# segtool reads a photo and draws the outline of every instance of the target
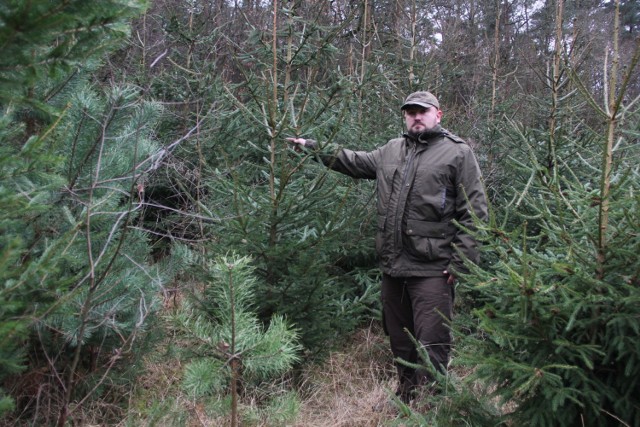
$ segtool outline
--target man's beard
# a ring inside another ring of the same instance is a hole
[[[438,124],[437,124],[430,128],[426,127],[420,131],[410,130],[406,133],[411,137],[417,140],[422,136],[423,138],[427,138],[441,134],[442,130]]]
[[[413,130],[413,128],[410,130],[408,132],[409,135],[415,138],[417,138],[422,134],[431,130],[425,126],[423,126],[421,130]]]
[[[408,132],[409,135],[416,137],[421,134],[427,132],[431,131],[434,127],[429,127],[425,124],[421,122],[418,128],[421,130],[414,130],[416,127],[416,125],[412,126],[412,127]]]

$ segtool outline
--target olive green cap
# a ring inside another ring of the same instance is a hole
[[[412,93],[408,96],[405,101],[401,108],[402,111],[412,105],[420,106],[425,108],[429,108],[432,106],[440,110],[439,103],[436,97],[431,93],[427,91],[420,91]]]

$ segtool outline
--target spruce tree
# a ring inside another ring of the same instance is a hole
[[[339,132],[357,139],[362,129],[353,125],[355,105],[347,95],[353,88],[353,83],[329,66],[336,52],[332,43],[339,29],[323,27],[296,15],[296,7],[272,11],[277,20],[269,30],[254,29],[238,57],[238,61],[252,61],[237,85],[224,85],[226,105],[220,102],[220,113],[224,118],[219,139],[210,142],[217,156],[212,156],[208,167],[215,167],[213,173],[207,173],[207,208],[221,221],[211,226],[210,232],[222,252],[232,248],[241,254],[251,256],[262,281],[256,290],[258,315],[266,322],[276,313],[284,315],[300,329],[302,343],[313,353],[328,349],[327,344],[362,321],[376,301],[373,244],[372,187],[368,182],[357,183],[329,172],[312,158],[293,152],[284,139],[296,133],[329,141]]]
[[[611,62],[605,60],[606,91],[600,94],[588,88],[578,65],[561,54],[571,49],[562,47],[562,1],[558,1],[556,54],[548,77],[550,97],[540,101],[541,110],[548,113],[547,127],[530,129],[515,123],[501,135],[509,154],[510,190],[497,196],[491,223],[483,225],[477,236],[483,244],[484,266],[472,267],[472,274],[465,278],[462,294],[474,308],[469,315],[458,314],[456,325],[458,339],[455,363],[470,369],[472,373],[461,382],[453,376],[447,393],[437,399],[442,409],[429,419],[439,425],[460,425],[471,421],[474,425],[583,426],[640,426],[640,345],[635,337],[640,329],[637,306],[640,296],[640,287],[637,254],[640,249],[638,145],[636,140],[640,114],[636,102],[628,101],[630,83],[637,79],[640,44],[624,69],[619,62],[617,13],[614,17]],[[574,113],[582,110],[588,118],[593,107],[601,121],[580,120]]]

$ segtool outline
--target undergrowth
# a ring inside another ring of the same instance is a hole
[[[378,324],[373,323],[354,333],[322,362],[302,366],[295,372],[270,383],[246,388],[239,405],[243,426],[291,426],[295,427],[312,426],[376,426],[389,425],[397,416],[391,407],[383,411],[377,411],[373,409],[379,402],[387,400],[395,385],[395,371],[386,338]],[[229,397],[213,395],[197,399],[191,398],[180,388],[184,367],[173,348],[174,344],[165,344],[162,350],[147,358],[145,373],[138,379],[130,401],[128,413],[119,426],[229,426]]]

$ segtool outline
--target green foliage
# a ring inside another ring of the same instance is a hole
[[[234,247],[245,253],[254,255],[257,269],[263,280],[256,290],[258,297],[258,311],[263,319],[274,313],[283,314],[300,329],[305,347],[315,352],[326,346],[326,342],[335,339],[358,324],[375,301],[377,284],[371,277],[376,275],[366,270],[373,245],[369,238],[357,236],[360,232],[355,229],[367,215],[366,206],[359,205],[358,187],[340,185],[340,178],[327,175],[327,171],[321,166],[310,164],[311,171],[292,177],[282,190],[277,212],[271,211],[274,201],[269,197],[268,186],[264,184],[252,185],[238,180],[216,187],[217,192],[223,191],[226,198],[234,197],[235,201],[230,214],[234,219],[223,224],[225,232],[218,238],[223,247]],[[291,154],[284,146],[278,154],[286,161],[300,161],[297,156],[287,160]],[[353,240],[345,241],[343,235],[354,235]],[[370,230],[362,233],[372,236]],[[336,190],[343,192],[340,197]],[[286,168],[281,173],[288,173]]]
[[[23,205],[22,210],[5,213],[13,220],[4,222],[8,236],[29,245],[12,248],[14,256],[29,256],[30,262],[13,271],[11,292],[6,294],[10,301],[16,301],[14,314],[27,313],[36,316],[38,347],[43,346],[46,352],[58,355],[49,369],[63,371],[78,369],[75,353],[92,358],[91,354],[115,354],[119,359],[136,352],[150,317],[158,307],[158,293],[167,276],[157,265],[152,267],[145,233],[135,227],[136,214],[143,206],[135,186],[145,169],[151,168],[149,160],[159,149],[149,136],[160,111],[157,105],[140,101],[136,89],[116,86],[103,95],[86,85],[67,98],[69,106],[50,131],[46,154],[55,160],[38,165],[38,170],[19,169],[20,160],[4,170],[10,173],[6,182],[16,195],[32,194],[32,201]],[[102,369],[111,370],[116,359],[104,358],[82,368],[89,384],[93,375],[100,379]],[[82,388],[76,377],[77,393],[89,392],[92,387]],[[45,186],[38,185],[39,180],[55,177]]]
[[[207,161],[203,175],[206,186],[204,202],[215,223],[206,228],[205,236],[213,236],[219,253],[230,250],[251,257],[261,279],[256,288],[257,301],[256,310],[261,320],[267,323],[273,314],[283,315],[300,330],[302,343],[313,354],[328,350],[328,345],[361,322],[377,302],[372,269],[374,264],[372,210],[373,187],[368,183],[358,183],[331,173],[308,156],[298,155],[288,147],[284,137],[296,134],[332,140],[339,131],[355,137],[362,129],[350,112],[354,105],[347,96],[354,86],[337,71],[319,71],[332,61],[335,51],[331,47],[332,31],[315,25],[304,26],[301,18],[290,18],[276,35],[277,40],[290,40],[290,52],[275,52],[279,61],[293,58],[278,71],[284,80],[299,79],[299,89],[275,87],[269,76],[274,54],[264,42],[265,33],[255,34],[244,45],[238,61],[253,60],[251,67],[244,70],[243,81],[229,88],[225,98],[218,99],[215,131],[202,143],[211,148],[204,155]],[[374,145],[374,141],[365,141],[366,146]]]
[[[236,388],[241,380],[245,390],[285,374],[298,361],[301,347],[298,343],[298,335],[281,316],[273,316],[265,329],[253,311],[255,296],[254,290],[258,281],[248,258],[230,254],[208,262],[204,271],[206,283],[203,289],[196,292],[175,317],[176,324],[191,343],[188,353],[194,358],[185,368],[183,386],[190,395],[197,397],[223,394],[231,386],[231,396],[238,392]]]
[[[472,425],[498,424],[540,426],[640,426],[640,345],[633,338],[640,329],[637,306],[640,296],[640,271],[636,260],[640,245],[640,223],[638,219],[640,180],[638,165],[637,129],[640,117],[636,104],[624,104],[628,82],[637,79],[636,65],[640,46],[636,45],[633,59],[623,68],[611,67],[605,93],[610,93],[607,108],[600,108],[582,79],[592,77],[578,69],[562,70],[558,66],[549,77],[549,97],[536,100],[549,119],[546,127],[541,124],[532,129],[512,122],[499,133],[496,146],[506,155],[500,171],[507,180],[494,187],[495,209],[489,224],[480,225],[477,237],[483,244],[484,265],[472,267],[459,292],[473,310],[456,318],[458,355],[453,362],[472,371],[450,395],[439,401],[445,411],[435,417],[434,424],[449,425],[451,407],[458,416],[467,414]],[[575,84],[590,108],[564,90]],[[495,417],[474,411],[492,401]],[[572,81],[566,79],[564,71],[572,72]],[[584,112],[579,121],[575,111]],[[467,410],[459,404],[469,401]],[[560,64],[560,53],[554,58]],[[478,390],[467,394],[465,389]]]
[[[103,54],[114,49],[128,33],[128,20],[144,9],[144,2],[132,1],[83,2],[9,1],[0,5],[0,42],[4,54],[0,60],[0,214],[0,281],[3,285],[0,294],[0,378],[13,394],[24,394],[20,409],[23,418],[36,423],[51,423],[52,418],[64,423],[73,410],[67,407],[72,398],[81,403],[95,394],[102,394],[108,373],[118,374],[117,363],[141,350],[148,322],[157,308],[157,291],[167,278],[164,271],[150,266],[145,233],[135,227],[135,215],[142,205],[137,185],[144,172],[153,168],[152,156],[160,150],[150,137],[161,111],[157,103],[141,102],[138,89],[125,85],[102,89],[91,85],[91,73],[96,73]],[[50,393],[37,396],[38,402],[50,411],[38,411],[38,404],[20,387],[20,376],[7,377],[24,369],[28,359],[30,370],[41,373],[42,388],[55,384]],[[9,399],[3,397],[1,413],[9,408]],[[110,380],[113,386],[119,381],[114,374]]]
[[[299,411],[301,402],[296,392],[288,392],[275,395],[270,400],[266,410],[264,410],[265,414],[263,418],[267,420],[267,425],[286,425],[293,422]]]
[[[445,108],[445,126],[464,136],[479,139],[478,150],[495,206],[494,221],[477,236],[485,242],[485,264],[470,276],[459,320],[462,328],[456,361],[475,366],[474,375],[451,386],[461,395],[445,394],[439,412],[442,425],[491,425],[492,421],[516,424],[564,422],[581,415],[592,420],[626,419],[637,403],[637,344],[637,277],[638,230],[637,112],[629,110],[618,118],[628,120],[615,151],[609,211],[606,251],[598,247],[602,200],[600,186],[601,116],[579,104],[564,105],[573,89],[564,75],[548,76],[555,4],[481,2],[477,3],[371,2],[345,2],[292,2],[272,12],[269,2],[156,2],[136,27],[130,48],[107,58],[129,33],[128,21],[146,8],[146,2],[126,0],[85,1],[6,0],[0,6],[0,282],[0,378],[7,389],[29,361],[34,372],[43,372],[47,386],[68,391],[40,405],[66,416],[130,373],[116,362],[137,357],[157,305],[156,293],[180,266],[182,248],[173,239],[187,240],[197,252],[205,240],[213,256],[233,252],[252,258],[252,308],[233,321],[255,340],[285,331],[284,318],[295,325],[308,355],[325,351],[346,332],[377,311],[377,277],[373,247],[373,185],[331,174],[309,157],[292,152],[283,140],[287,135],[342,142],[351,148],[368,150],[397,135],[402,123],[397,107],[408,91],[425,88],[436,92]],[[227,356],[210,347],[229,340],[208,314],[222,308],[204,291],[184,308],[205,319],[189,326],[203,354],[187,368],[185,385],[195,396],[224,391],[229,383]],[[564,28],[590,36],[584,46],[607,46],[609,7],[592,1],[593,8],[568,3]],[[584,87],[602,88],[605,75],[593,66],[595,53],[582,50],[578,39],[567,61],[585,61]],[[622,61],[629,57],[637,23],[637,2],[622,1]],[[260,381],[282,369],[248,358],[243,366],[248,381]],[[266,411],[246,412],[247,424],[261,418],[278,425],[288,422]],[[162,265],[152,263],[145,229],[155,232],[155,258],[164,257]],[[53,422],[33,415],[35,399],[20,408],[31,423]],[[473,400],[477,388],[489,398],[495,395],[506,406],[493,408],[490,399]],[[556,84],[566,89],[551,103],[545,91]],[[633,104],[639,79],[634,79],[623,102]],[[272,404],[295,412],[295,398]],[[163,152],[156,140],[182,142]],[[0,415],[13,406],[0,395]],[[486,388],[464,386],[476,380],[490,384]],[[277,349],[266,345],[255,349],[271,354]],[[184,422],[186,411],[166,422]]]
[[[48,112],[55,113],[47,104],[45,99],[34,97],[28,92],[31,88],[54,76],[66,76],[73,75],[77,68],[97,60],[101,55],[114,49],[128,33],[129,29],[127,21],[140,13],[147,6],[145,1],[111,0],[91,3],[80,0],[73,0],[62,2],[53,2],[46,0],[37,0],[26,2],[19,0],[6,0],[0,6],[0,44],[4,50],[0,62],[2,73],[0,80],[0,102],[4,104],[17,101]],[[49,97],[56,92],[52,87]],[[60,90],[65,84],[61,84],[57,89]]]
[[[466,384],[483,383],[496,385],[491,394],[506,408],[505,418],[518,425],[545,426],[574,425],[578,420],[585,425],[637,425],[640,390],[640,345],[633,338],[640,329],[637,307],[640,296],[638,264],[632,261],[640,249],[640,224],[637,219],[640,203],[640,181],[635,161],[638,155],[632,143],[620,140],[618,147],[623,156],[612,174],[614,185],[610,198],[610,220],[611,224],[603,275],[597,274],[601,265],[597,256],[599,200],[595,191],[599,176],[584,172],[597,170],[599,160],[597,151],[588,151],[583,144],[579,161],[559,154],[561,182],[555,182],[536,159],[529,156],[529,162],[519,161],[515,165],[525,179],[513,183],[513,205],[509,206],[479,233],[488,262],[485,268],[475,268],[462,292],[478,306],[470,316],[459,316],[458,324],[474,330],[473,334],[460,336],[462,348],[456,363],[474,367],[474,373],[465,380]],[[539,148],[522,133],[518,144],[535,152]],[[577,141],[566,140],[558,153],[574,150]]]

